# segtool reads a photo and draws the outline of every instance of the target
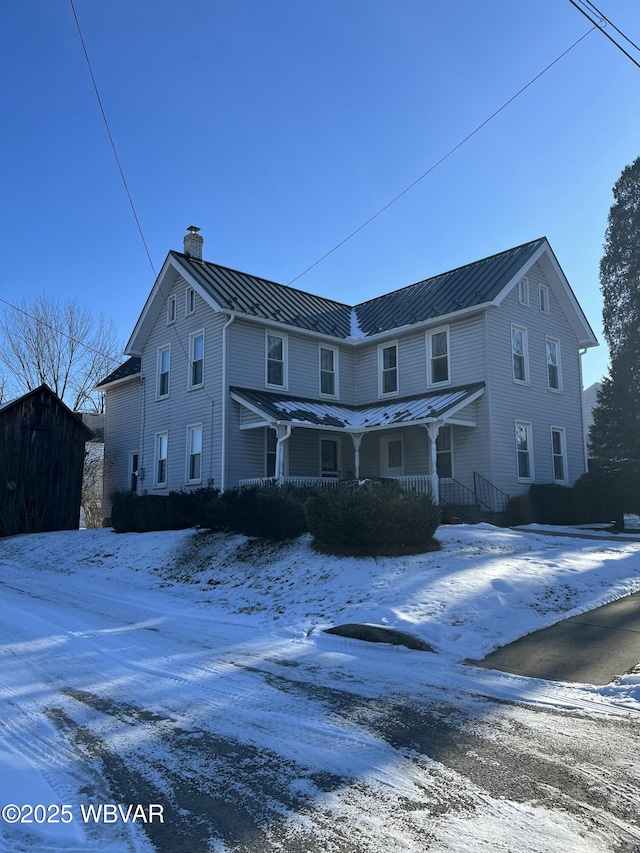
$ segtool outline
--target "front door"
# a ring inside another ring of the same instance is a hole
[[[381,476],[390,478],[403,476],[403,449],[402,436],[396,437],[385,437],[381,438]]]

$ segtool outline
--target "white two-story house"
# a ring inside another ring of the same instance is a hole
[[[106,395],[105,446],[105,508],[117,492],[160,493],[211,486],[225,490],[270,478],[285,481],[331,484],[342,478],[398,477],[409,487],[429,491],[436,500],[502,509],[506,496],[525,492],[532,482],[572,483],[586,470],[580,353],[598,343],[545,237],[352,306],[202,260],[203,239],[193,226],[184,239],[184,252],[170,251],[127,345],[128,360],[98,386]]]

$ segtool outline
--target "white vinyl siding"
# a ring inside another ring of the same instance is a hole
[[[168,468],[168,432],[156,433],[155,438],[154,471],[154,486],[159,488],[167,486]]]
[[[204,330],[191,334],[189,340],[189,389],[202,387],[204,380]]]
[[[529,367],[527,330],[523,327],[512,325],[511,329],[512,363],[513,381],[522,384],[528,384],[529,380]]]
[[[451,383],[450,366],[450,340],[449,327],[444,327],[427,333],[427,375],[429,385],[442,385]]]
[[[567,464],[566,441],[566,432],[564,428],[552,427],[551,432],[552,458],[553,476],[554,482],[563,483],[567,481],[567,474],[568,468]]]
[[[266,372],[265,383],[267,387],[271,387],[283,389],[287,387],[287,337],[273,332],[266,332]]]
[[[546,344],[547,381],[549,390],[562,391],[562,386],[561,362],[560,353],[560,341],[552,338],[546,337]]]
[[[157,385],[156,394],[158,399],[166,398],[169,394],[170,382],[170,367],[171,347],[169,345],[163,347],[158,350],[157,363]]]
[[[383,344],[378,347],[379,379],[379,396],[386,396],[397,395],[399,390],[398,365],[398,343],[394,342],[389,344]]]
[[[534,477],[533,446],[532,435],[532,426],[530,422],[516,421],[515,428],[517,465],[517,477],[519,481],[532,481]]]
[[[320,395],[334,398],[338,396],[338,351],[337,347],[324,345],[320,345],[319,350],[319,385]]]

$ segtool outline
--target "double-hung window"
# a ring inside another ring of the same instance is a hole
[[[188,483],[199,483],[201,479],[202,453],[202,435],[203,431],[202,424],[195,424],[187,427],[187,476],[186,478]]]
[[[285,336],[270,332],[266,332],[266,385],[271,387],[286,388],[286,370],[287,340]]]
[[[523,481],[528,481],[533,479],[532,429],[531,423],[517,421],[515,425],[516,438],[517,472],[518,480]]]
[[[165,487],[167,483],[168,439],[168,432],[164,431],[156,434],[155,439],[155,472],[154,485],[157,487]]]
[[[158,377],[157,384],[157,398],[167,397],[169,393],[170,367],[170,354],[171,352],[170,345],[158,349],[158,360],[157,373]]]
[[[427,334],[428,362],[428,380],[431,385],[448,383],[450,380],[449,357],[449,328],[435,330]]]
[[[552,447],[552,457],[554,481],[559,482],[565,482],[567,478],[566,441],[566,434],[564,428],[552,427],[551,431]]]
[[[528,383],[528,354],[527,331],[524,327],[512,326],[511,331],[512,361],[513,381],[521,383]]]
[[[398,344],[395,342],[387,345],[380,345],[378,349],[379,371],[379,393],[381,396],[386,395],[397,394],[399,389],[398,378]]]
[[[337,389],[337,382],[338,352],[336,347],[330,346],[320,345],[319,351],[320,387],[320,395],[325,396],[336,397],[338,392]]]
[[[321,477],[335,479],[339,478],[339,468],[340,464],[339,453],[339,443],[338,439],[326,439],[322,438],[320,441],[320,469]]]
[[[189,389],[203,386],[204,354],[204,332],[201,331],[190,335],[189,352]]]
[[[546,340],[546,353],[547,371],[548,385],[549,389],[558,391],[562,390],[561,364],[560,357],[560,341],[547,337]]]

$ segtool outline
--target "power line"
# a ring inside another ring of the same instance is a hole
[[[290,286],[340,248],[412,189],[421,181],[449,158],[467,142],[496,117],[582,41],[596,29],[595,25],[584,34],[533,78],[486,119],[428,169],[357,228],[288,283]]]
[[[582,8],[573,0],[568,1],[597,28],[601,32],[626,56],[640,69],[640,63],[629,53],[610,35],[605,31],[604,27],[591,17],[586,10]],[[608,19],[597,10],[595,6],[591,7],[596,10],[596,14],[600,15],[601,19],[608,22]],[[617,30],[626,40],[633,44],[621,31]]]
[[[592,11],[613,27],[613,29],[638,51],[640,51],[640,47],[636,44],[608,18],[589,0],[581,0],[582,4],[591,8]]]
[[[102,103],[96,81],[93,72],[75,8],[73,0],[69,0],[89,72],[99,107],[105,126],[111,146],[118,168],[133,214],[142,241],[155,278],[157,275],[142,229],[131,194],[128,187],[116,148]]]

